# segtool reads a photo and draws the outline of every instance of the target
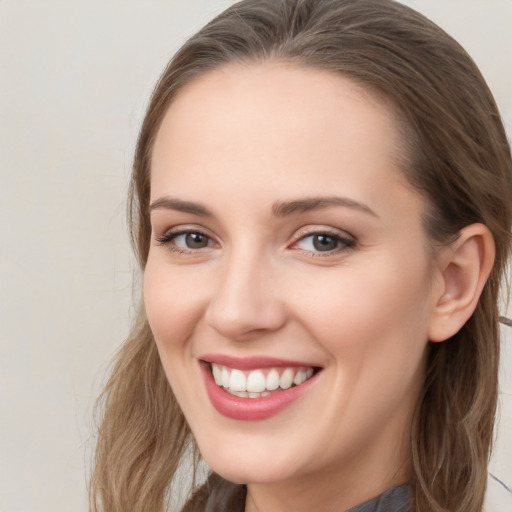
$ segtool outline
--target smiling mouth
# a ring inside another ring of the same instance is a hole
[[[288,389],[302,384],[308,380],[315,374],[318,369],[313,367],[291,367],[265,368],[249,370],[244,370],[236,369],[214,363],[209,363],[211,372],[214,380],[216,384],[230,394],[242,398],[262,398]]]

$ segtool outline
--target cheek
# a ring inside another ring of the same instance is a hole
[[[385,361],[393,357],[397,362],[405,359],[405,354],[413,350],[422,351],[427,340],[428,320],[428,268],[426,264],[420,268],[414,263],[393,259],[379,264],[355,266],[342,269],[335,274],[313,280],[308,283],[307,290],[292,289],[289,297],[299,297],[294,308],[306,329],[313,333],[316,339],[335,357],[365,358],[369,361],[381,359]]]
[[[198,403],[197,388],[189,386],[191,372],[196,370],[191,366],[193,345],[189,341],[202,314],[200,292],[197,287],[193,285],[181,269],[172,269],[163,262],[155,261],[150,258],[146,266],[143,285],[144,301],[147,317],[167,379],[182,410],[186,416],[190,415],[191,404]],[[203,412],[195,412],[201,416]]]
[[[186,274],[178,269],[171,269],[166,265],[149,258],[144,275],[144,302],[148,321],[160,351],[164,348],[168,350],[181,346],[189,337],[202,313],[201,291],[197,286],[197,282],[190,282]]]
[[[376,421],[382,421],[392,413],[396,413],[398,418],[403,418],[414,408],[423,378],[428,325],[428,281],[426,272],[409,272],[405,265],[402,275],[398,266],[384,265],[380,267],[376,265],[371,272],[367,266],[360,270],[355,267],[338,275],[337,287],[319,281],[310,288],[312,300],[300,310],[304,326],[329,355],[332,366],[337,370],[332,373],[332,389],[340,390],[324,406],[336,415],[344,414],[344,420],[353,425],[351,437],[355,447],[359,434],[372,432]]]

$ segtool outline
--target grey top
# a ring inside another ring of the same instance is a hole
[[[346,512],[410,512],[411,493],[408,485],[403,485],[389,490],[377,497],[350,509]]]
[[[231,483],[212,473],[205,483],[200,487],[189,502],[182,508],[181,512],[245,512],[246,486]],[[379,496],[354,507],[344,512],[411,512],[411,489],[407,484],[388,490]],[[505,484],[494,476],[490,475],[485,510],[489,512],[512,512],[512,492]]]

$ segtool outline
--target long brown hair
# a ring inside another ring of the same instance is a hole
[[[473,315],[457,335],[443,343],[430,344],[424,387],[412,429],[413,489],[414,511],[481,512],[486,485],[488,456],[491,448],[497,396],[497,378],[500,347],[498,301],[511,244],[512,194],[512,165],[510,147],[493,98],[475,64],[459,44],[429,20],[409,8],[391,0],[245,0],[230,7],[185,43],[166,68],[154,91],[138,138],[129,201],[129,213],[133,244],[143,271],[147,260],[151,232],[148,212],[152,145],[161,122],[177,91],[198,76],[228,63],[272,60],[327,70],[347,76],[393,105],[398,115],[408,155],[405,176],[414,189],[423,196],[429,208],[423,223],[433,247],[451,240],[464,226],[482,221],[492,233],[496,247],[496,262]],[[166,380],[142,306],[132,332],[119,353],[112,376],[102,396],[104,415],[98,438],[95,469],[91,481],[91,509],[112,512],[160,512],[165,509],[170,487],[181,461],[193,442],[186,422]],[[187,510],[200,510],[191,501]]]

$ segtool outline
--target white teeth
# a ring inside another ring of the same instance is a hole
[[[249,394],[247,392],[243,391],[239,391],[229,390],[230,394],[243,398],[248,398]]]
[[[279,380],[280,380],[278,371],[276,369],[272,369],[268,374],[266,380],[266,389],[270,391],[276,390],[279,386]]]
[[[287,368],[283,373],[280,378],[280,386],[282,389],[286,389],[290,388],[293,382],[294,377],[294,373],[292,369],[291,368]]]
[[[224,388],[228,388],[229,387],[230,373],[226,368],[223,368],[222,371],[221,375],[222,379],[222,385]],[[211,366],[215,366],[217,365],[213,365]]]
[[[304,371],[300,370],[295,376],[293,380],[293,382],[295,385],[299,385],[303,383],[306,379],[306,374]]]
[[[248,398],[260,398],[269,395],[271,391],[275,391],[280,388],[284,390],[288,389],[294,385],[298,386],[313,376],[315,370],[311,367],[297,368],[286,368],[279,370],[278,368],[262,369],[257,369],[249,371],[244,371],[237,369],[233,369],[212,363],[211,367],[214,380],[217,385],[224,388],[228,392],[239,397]]]
[[[264,375],[261,371],[257,370],[249,373],[247,380],[247,391],[259,393],[264,391],[266,388],[266,379]]]
[[[213,376],[215,381],[218,386],[222,386],[222,370],[216,365],[212,365],[212,370]]]
[[[259,398],[267,396],[271,393],[267,392],[264,392],[260,393],[254,392],[234,391],[227,389],[226,391],[231,394],[238,397],[245,398]]]
[[[245,376],[243,372],[237,369],[233,369],[230,376],[229,381],[229,386],[230,390],[235,391],[247,391],[247,381]]]

